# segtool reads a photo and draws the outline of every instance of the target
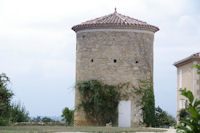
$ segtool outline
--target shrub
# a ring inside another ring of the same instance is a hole
[[[29,114],[26,110],[24,106],[20,106],[22,105],[19,103],[17,104],[13,104],[11,105],[10,116],[10,120],[13,122],[28,122],[30,120],[29,115]]]
[[[53,122],[57,122],[56,121],[48,117],[43,117],[41,121],[45,123]]]
[[[34,122],[42,122],[42,120],[41,116],[36,116],[38,117],[34,117],[29,121]]]
[[[66,123],[66,125],[69,125],[67,126],[72,125],[73,125],[74,117],[74,110],[71,110],[67,107],[63,109],[61,117],[62,116],[63,117],[62,121],[63,119]]]
[[[175,125],[176,122],[174,118],[165,111],[163,110],[158,106],[156,109],[156,114],[155,115],[156,119],[155,123],[156,121],[155,126],[158,127],[169,127]]]
[[[183,90],[179,90],[181,91],[181,95],[185,96],[188,100],[189,101],[189,105],[187,106],[185,110],[188,114],[189,115],[185,118],[180,119],[180,125],[177,126],[177,131],[180,133],[200,133],[200,107],[199,109],[200,104],[200,100],[194,99],[194,96],[191,91],[187,91],[186,88]]]
[[[189,117],[189,115],[186,110],[187,109],[181,109],[179,112],[179,120],[185,119],[185,118]]]

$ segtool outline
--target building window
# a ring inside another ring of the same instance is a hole
[[[187,105],[187,104],[186,100],[181,99],[180,101],[179,99],[179,107],[180,111],[181,109],[185,109]]]
[[[183,88],[182,87],[182,70],[180,68],[179,73],[179,89]]]
[[[115,59],[112,61],[115,63],[118,61]]]

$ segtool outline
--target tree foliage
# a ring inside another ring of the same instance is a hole
[[[156,109],[155,116],[156,119],[155,124],[156,127],[169,127],[175,125],[176,122],[174,118],[165,111],[163,110],[158,106]]]
[[[73,125],[74,117],[74,110],[71,110],[67,107],[63,109],[61,117],[62,115],[63,119],[61,119],[65,121],[67,125]]]
[[[38,117],[34,117],[29,121],[34,122],[42,122],[42,117],[40,116],[36,116]]]
[[[53,122],[57,122],[49,117],[45,117],[47,116],[44,117],[40,120],[45,123]]]
[[[16,104],[12,103],[14,104],[11,104],[10,115],[10,120],[13,122],[28,122],[30,120],[29,115],[30,114],[26,111],[25,107],[20,104],[21,103]]]
[[[120,100],[120,94],[118,90],[117,89],[118,87],[113,85],[109,85],[105,84],[100,81],[95,80],[92,80],[88,81],[83,81],[76,84],[76,88],[77,88],[81,96],[81,102],[79,106],[79,109],[81,106],[86,113],[87,117],[97,122],[98,125],[105,125],[105,123],[107,123],[111,121],[114,123],[116,122],[117,114],[117,110],[118,104]]]
[[[8,85],[10,81],[8,77],[7,78],[6,74],[2,73],[4,74],[0,74],[0,125],[7,125],[9,122],[9,118],[10,112],[9,114],[11,107],[10,108],[11,100],[11,99],[13,95],[13,92],[12,91],[8,89]]]
[[[181,109],[179,112],[179,120],[185,119],[185,118],[189,117],[189,115],[187,111],[185,110],[187,109]]]
[[[2,73],[1,75],[0,73],[0,125],[8,125],[10,123],[15,122],[28,121],[28,113],[25,109],[24,107],[19,104],[15,104],[11,103],[11,100],[14,94],[9,88],[8,90],[8,86],[10,82],[9,78],[5,75],[7,74]]]
[[[189,105],[185,109],[188,114],[188,117],[180,119],[180,125],[177,126],[178,132],[181,133],[200,133],[200,106],[199,108],[200,104],[200,100],[195,99],[194,96],[191,91],[187,91],[186,88],[183,90],[179,90],[181,91],[181,95],[185,96],[188,100],[189,101]]]

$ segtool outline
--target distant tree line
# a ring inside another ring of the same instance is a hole
[[[45,117],[38,116],[36,117],[30,118],[30,122],[37,122],[50,123],[59,123],[60,121],[59,120],[55,120],[49,117],[45,116]]]

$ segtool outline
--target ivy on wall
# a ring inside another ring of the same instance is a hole
[[[117,110],[118,104],[120,100],[120,93],[117,88],[119,87],[117,86],[104,84],[103,82],[95,80],[90,80],[88,81],[83,81],[76,84],[76,88],[78,89],[81,96],[81,102],[79,106],[80,107],[82,107],[88,117],[93,120],[99,125],[105,125],[105,123],[112,121],[114,125],[115,124],[117,116]]]
[[[78,106],[78,108],[82,107],[86,114],[88,118],[89,118],[97,122],[98,125],[105,125],[105,123],[107,123],[111,121],[115,123],[118,115],[117,108],[120,100],[122,99],[126,99],[128,100],[130,96],[134,96],[139,97],[137,101],[138,105],[142,109],[143,123],[145,123],[147,127],[151,126],[154,127],[155,125],[156,118],[155,117],[155,103],[154,96],[152,79],[148,79],[150,80],[141,80],[139,86],[140,87],[134,87],[129,83],[120,84],[115,86],[113,85],[108,85],[103,83],[103,82],[96,80],[83,81],[76,84],[76,88],[77,88],[80,94],[81,98],[81,102]],[[124,91],[121,90],[123,89]]]
[[[149,127],[154,127],[155,125],[156,118],[155,115],[155,103],[153,87],[153,81],[152,79],[149,79],[145,80],[140,80],[140,84],[139,87],[134,87],[134,89],[135,93],[139,95],[142,98],[138,100],[138,105],[141,106],[143,118],[143,122],[147,127],[151,126]]]

